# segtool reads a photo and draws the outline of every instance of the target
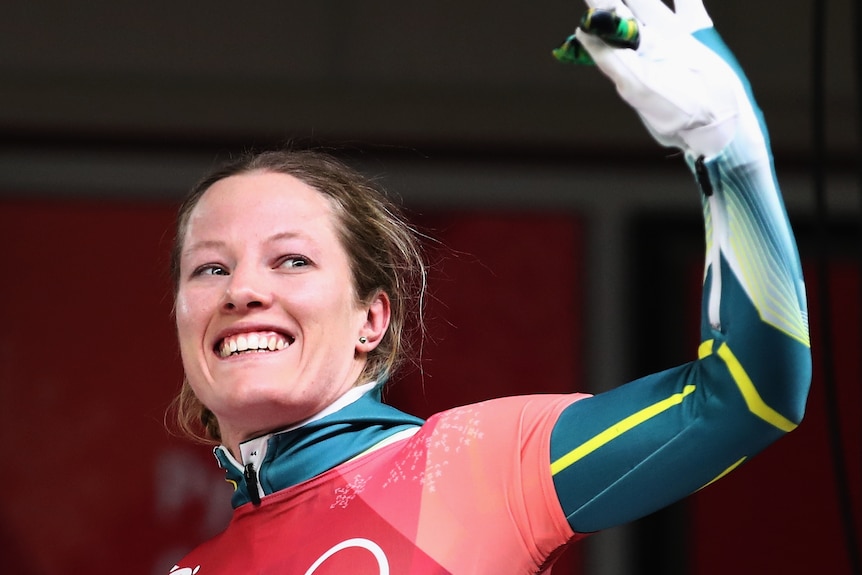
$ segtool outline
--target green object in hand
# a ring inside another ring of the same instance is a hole
[[[600,38],[609,45],[621,48],[637,49],[640,41],[639,28],[635,20],[622,18],[614,11],[595,9],[589,9],[581,19],[580,26],[584,31]]]
[[[595,9],[590,8],[583,16],[579,26],[583,31],[599,38],[609,45],[617,48],[634,49],[638,48],[640,40],[639,26],[635,20],[620,17],[615,11]],[[552,51],[553,56],[560,62],[584,65],[593,65],[594,61],[578,40],[573,33],[561,46]]]
[[[594,63],[590,55],[583,47],[573,33],[565,41],[561,46],[551,51],[553,55],[559,62],[570,64],[593,65]]]

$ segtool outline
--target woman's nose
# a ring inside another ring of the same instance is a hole
[[[267,287],[267,283],[263,272],[237,267],[233,271],[223,299],[223,309],[230,311],[241,311],[249,309],[268,307],[272,302],[271,293]]]

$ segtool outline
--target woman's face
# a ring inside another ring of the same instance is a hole
[[[349,259],[336,230],[337,221],[328,198],[291,175],[268,172],[255,172],[226,178],[212,185],[191,212],[182,245],[176,315],[181,355],[188,381],[200,401],[218,417],[223,442],[231,448],[244,439],[301,421],[325,407],[354,385],[364,366],[366,352],[375,346],[388,324],[388,300],[382,295],[365,305],[356,300]]]

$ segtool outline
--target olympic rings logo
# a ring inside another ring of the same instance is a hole
[[[311,565],[304,575],[313,575],[322,564],[328,559],[339,552],[349,548],[360,548],[369,551],[376,559],[379,571],[379,575],[389,575],[390,572],[387,557],[380,546],[369,540],[361,538],[354,538],[345,541],[334,546],[327,551]]]

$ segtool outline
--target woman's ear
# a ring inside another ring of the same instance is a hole
[[[365,307],[366,311],[366,319],[360,330],[357,340],[357,352],[366,353],[376,348],[379,343],[385,334],[390,323],[391,311],[390,301],[388,295],[384,292],[380,291],[375,294]]]

